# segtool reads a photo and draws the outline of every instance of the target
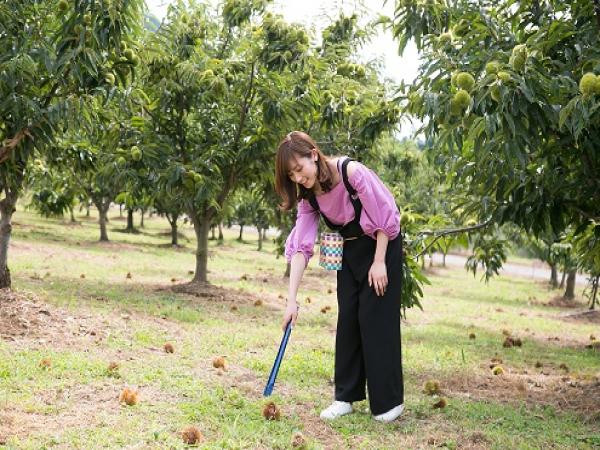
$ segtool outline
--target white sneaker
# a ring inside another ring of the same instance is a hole
[[[391,422],[398,418],[402,413],[404,408],[403,404],[401,404],[384,413],[379,415],[374,416],[374,419],[378,421],[385,422]]]
[[[328,420],[332,420],[348,414],[353,412],[352,404],[348,402],[338,401],[334,401],[332,404],[321,412],[320,417],[322,419]]]

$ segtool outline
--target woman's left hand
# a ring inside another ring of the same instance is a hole
[[[387,269],[384,261],[374,261],[368,273],[368,278],[369,286],[372,286],[378,296],[383,296],[387,287],[388,282],[387,273]]]

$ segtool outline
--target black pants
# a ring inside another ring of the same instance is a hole
[[[376,241],[370,237],[364,236],[358,239],[345,241],[344,246],[342,270],[337,273],[338,318],[336,338],[335,371],[335,400],[351,402],[365,399],[365,384],[367,384],[371,411],[374,415],[381,414],[402,403],[404,394],[401,360],[400,321],[400,309],[402,254],[401,236],[389,241],[385,258],[388,277],[388,284],[384,296],[377,296],[373,287],[368,285],[368,272],[373,262],[376,245]]]

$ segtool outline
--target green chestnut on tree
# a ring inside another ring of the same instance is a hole
[[[139,148],[138,146],[133,146],[131,149],[131,154],[132,160],[136,161],[136,162],[141,160],[142,158],[142,152]]]
[[[461,89],[468,91],[472,90],[475,84],[475,80],[473,76],[470,74],[466,72],[460,72],[456,77],[456,86]]]

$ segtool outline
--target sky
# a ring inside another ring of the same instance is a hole
[[[268,9],[283,15],[284,19],[289,22],[300,23],[309,28],[319,31],[336,17],[341,8],[346,13],[350,14],[356,11],[364,11],[369,18],[375,18],[382,14],[391,17],[393,13],[395,0],[344,0],[274,0]],[[376,59],[381,59],[383,76],[398,82],[411,83],[417,75],[418,63],[418,54],[415,46],[411,44],[408,45],[403,55],[399,56],[397,50],[397,44],[389,30],[376,35],[370,43],[362,48],[357,56],[360,62],[366,62]],[[150,12],[161,19],[166,15],[167,8],[171,0],[146,0]],[[399,132],[403,136],[409,136],[414,128],[404,121]]]

